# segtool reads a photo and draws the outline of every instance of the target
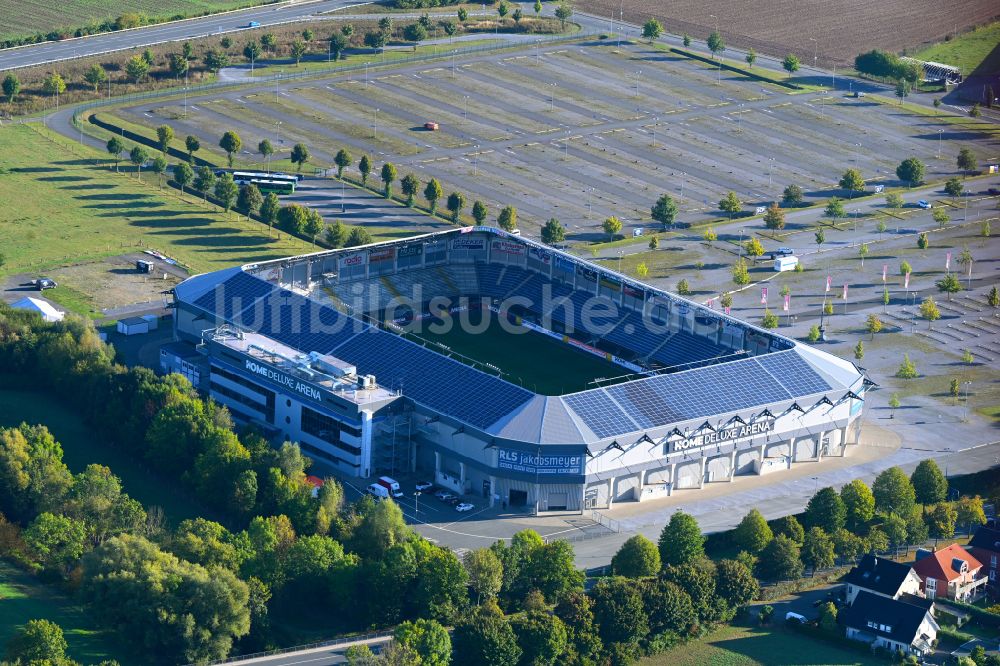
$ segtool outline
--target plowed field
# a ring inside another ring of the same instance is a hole
[[[789,52],[796,53],[805,64],[811,62],[815,50],[820,67],[842,66],[853,63],[854,55],[878,47],[889,51],[916,50],[922,45],[941,40],[946,36],[986,22],[1000,14],[1000,7],[992,0],[885,0],[876,3],[869,0],[734,0],[623,0],[577,0],[578,11],[617,18],[623,7],[625,21],[639,25],[652,16],[661,21],[669,32],[690,34],[693,38],[703,40],[716,26],[715,14],[726,44],[743,48],[752,47],[762,53],[781,56]]]

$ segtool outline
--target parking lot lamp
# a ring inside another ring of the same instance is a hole
[[[375,107],[374,111],[373,138],[377,138],[377,116],[379,109]]]
[[[369,62],[365,62],[365,87],[367,90],[368,86],[368,72]]]
[[[814,38],[810,38],[814,45],[814,70],[817,66],[818,60],[818,40]]]
[[[963,382],[965,393],[965,404],[963,421],[967,421],[968,419],[969,406],[968,399],[969,388],[972,382],[970,381]]]
[[[938,131],[939,135],[939,141],[938,145],[937,158],[939,158],[940,160],[941,154],[941,143],[942,139],[943,129],[939,129]]]

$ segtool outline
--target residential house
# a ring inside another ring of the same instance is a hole
[[[952,544],[945,548],[932,550],[919,549],[913,568],[923,582],[922,588],[926,597],[930,599],[945,598],[961,601],[972,601],[985,587],[987,579],[982,570],[984,566],[978,559],[957,544]]]
[[[868,554],[863,557],[857,566],[853,567],[844,579],[846,586],[846,599],[848,604],[853,604],[856,596],[862,590],[893,599],[897,599],[904,594],[910,594],[921,596],[921,579],[915,574],[910,566],[888,559],[880,558],[873,554]]]
[[[987,585],[1000,592],[1000,527],[990,527],[982,526],[976,532],[969,544],[971,554],[984,565],[983,572],[988,581]]]
[[[861,641],[892,651],[923,656],[932,652],[939,627],[933,616],[934,601],[905,593],[897,599],[860,589],[851,606],[841,611],[840,618],[849,639]]]

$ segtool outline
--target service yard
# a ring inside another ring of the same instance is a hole
[[[955,175],[954,154],[966,146],[984,158],[1000,153],[983,124],[948,112],[915,107],[871,94],[861,99],[850,95],[855,83],[837,78],[835,91],[811,85],[798,91],[728,71],[647,44],[594,41],[525,49],[514,53],[469,56],[458,60],[273,84],[187,98],[186,114],[182,100],[126,106],[114,112],[131,127],[170,124],[178,136],[194,134],[219,163],[224,160],[217,141],[226,130],[237,130],[244,142],[237,164],[249,167],[263,166],[253,147],[267,137],[277,148],[275,159],[287,158],[294,143],[304,142],[312,153],[307,169],[331,167],[337,150],[347,147],[356,161],[367,152],[375,163],[369,183],[377,185],[382,162],[395,163],[400,177],[412,171],[423,182],[437,177],[446,193],[459,191],[488,203],[492,220],[502,205],[516,205],[523,229],[532,236],[552,216],[568,227],[571,240],[599,240],[601,221],[612,214],[624,219],[626,233],[635,226],[649,226],[649,208],[660,194],[669,193],[679,201],[681,221],[695,223],[719,218],[718,199],[734,190],[749,210],[779,199],[785,186],[794,183],[806,190],[806,203],[817,203],[840,193],[835,183],[847,168],[858,167],[870,185],[899,186],[894,167],[911,155],[926,162],[928,182]],[[336,217],[338,197],[333,183],[326,218]],[[436,132],[423,128],[430,120],[441,125]]]

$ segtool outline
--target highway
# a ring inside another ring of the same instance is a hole
[[[38,65],[168,42],[185,40],[247,29],[249,22],[257,22],[263,27],[304,20],[324,12],[365,4],[351,0],[315,0],[304,2],[287,2],[144,27],[84,37],[0,50],[0,71]]]

